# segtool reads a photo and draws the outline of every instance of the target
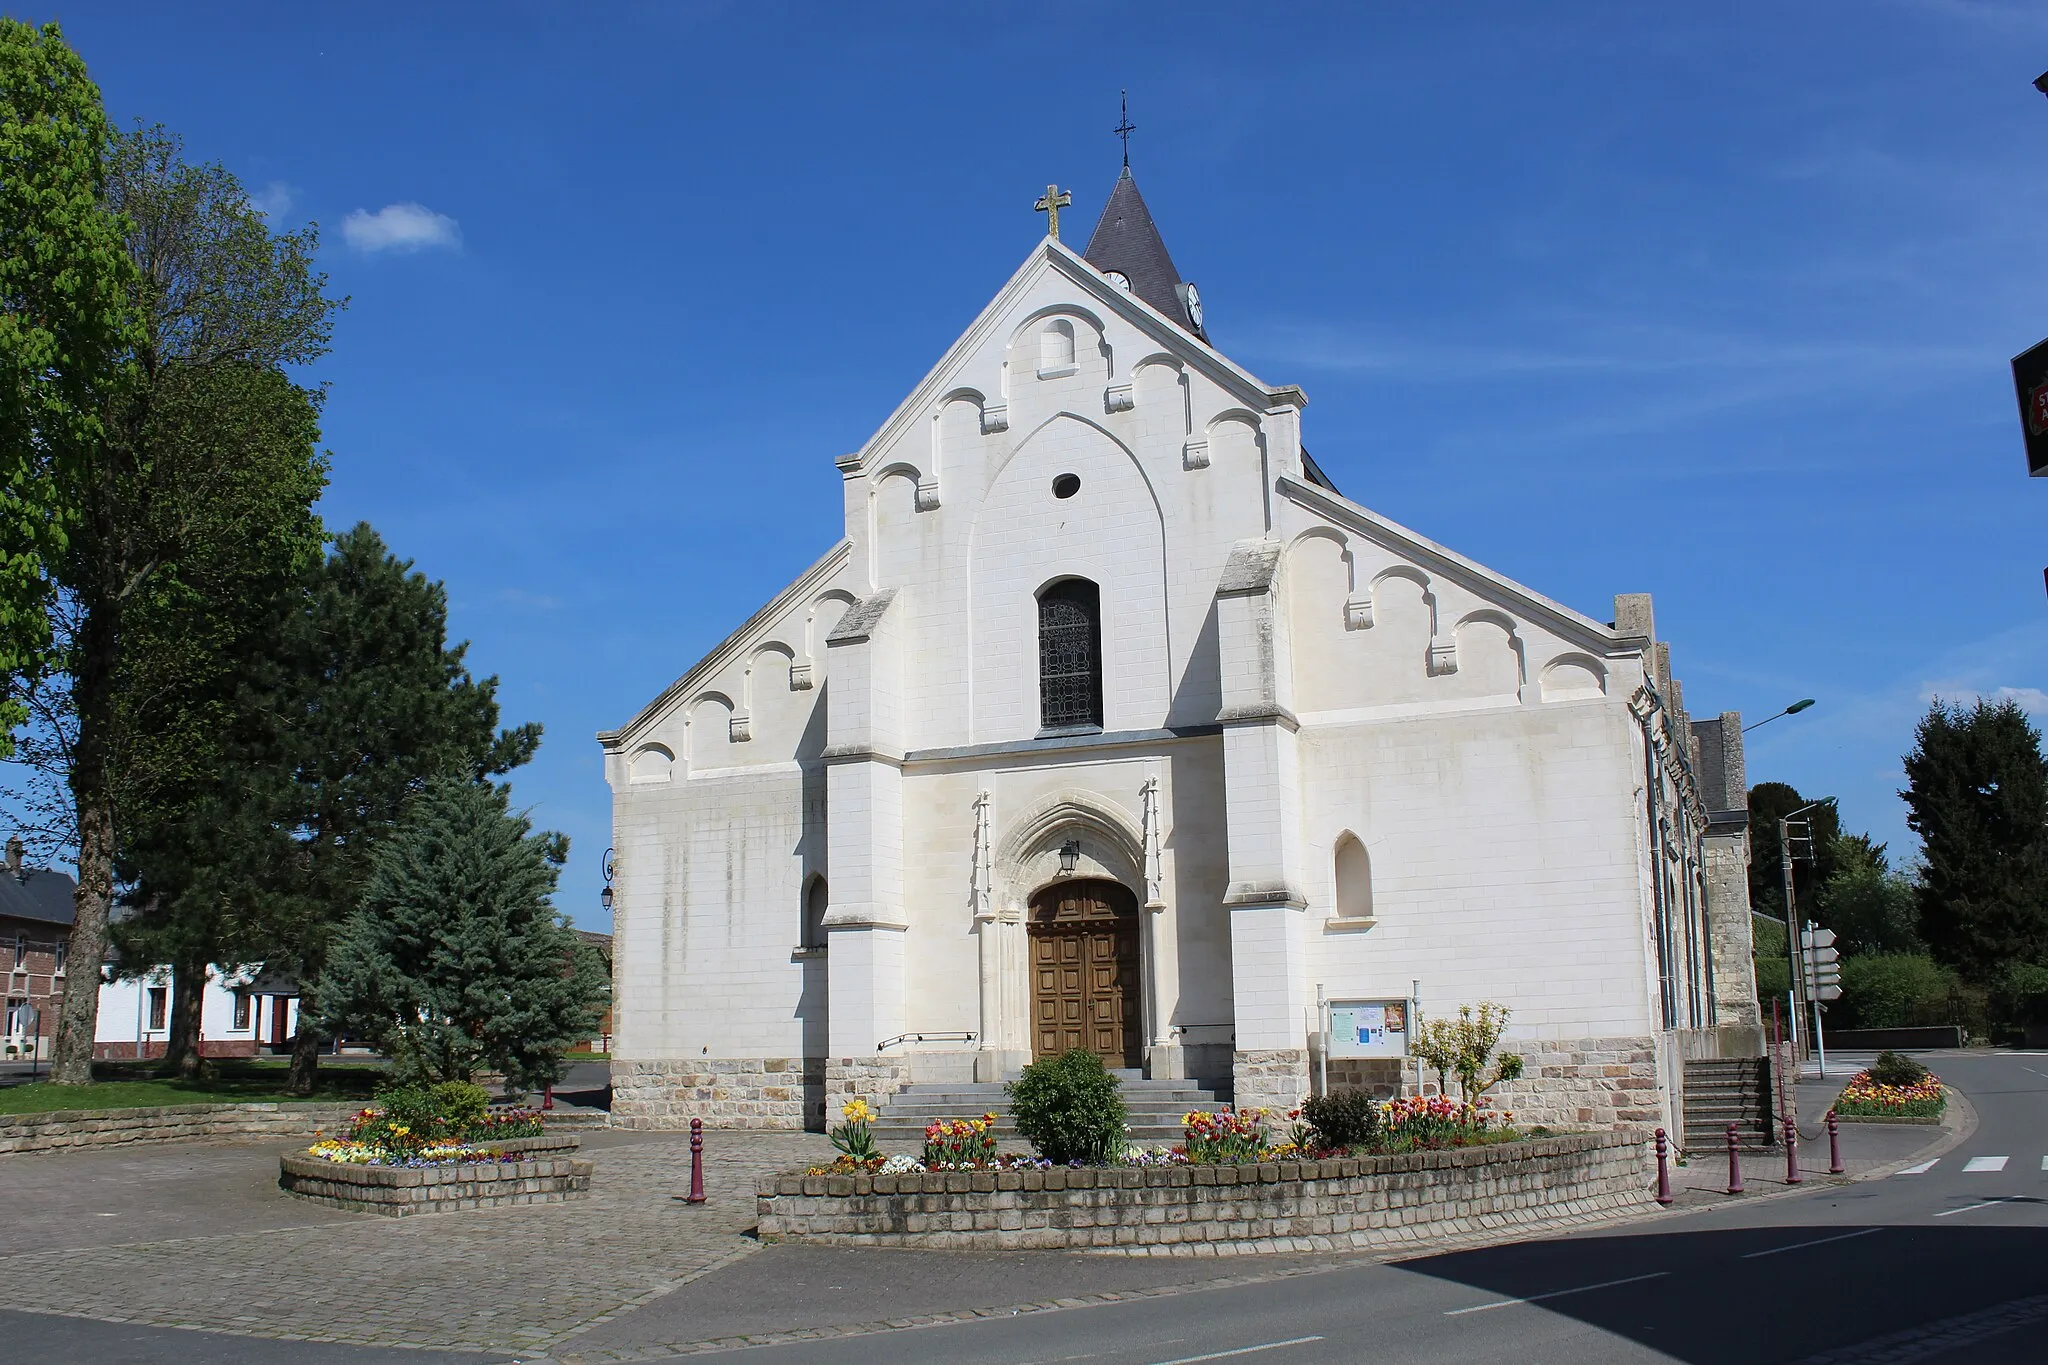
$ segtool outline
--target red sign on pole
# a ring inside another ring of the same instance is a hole
[[[2012,365],[2025,440],[2030,476],[2048,476],[2048,341],[2044,341],[2013,359]]]

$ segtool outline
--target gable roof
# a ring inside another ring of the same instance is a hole
[[[54,870],[25,868],[18,876],[0,872],[0,917],[42,922],[68,928],[74,923],[76,882],[70,875]]]
[[[1048,236],[1041,239],[1002,288],[859,450],[838,461],[841,472],[864,471],[876,452],[887,448],[903,429],[926,414],[934,401],[949,387],[960,364],[987,340],[1043,270],[1050,268],[1080,291],[1080,302],[1127,320],[1255,411],[1279,405],[1305,407],[1307,398],[1297,386],[1269,386],[1236,363],[1143,299],[1110,283],[1097,269],[1060,240]]]
[[[1184,283],[1126,164],[1112,190],[1082,257],[1102,272],[1118,271],[1130,280],[1133,293],[1178,325],[1207,341],[1206,333],[1190,319],[1180,286]]]

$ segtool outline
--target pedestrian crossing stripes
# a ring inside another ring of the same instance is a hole
[[[1969,1158],[1962,1167],[1963,1173],[1997,1173],[2005,1170],[2011,1159],[2008,1155],[1983,1155]],[[1934,1169],[1942,1159],[1934,1158],[1898,1170],[1895,1175],[1914,1176],[1925,1174]],[[2048,1173],[2048,1154],[2041,1158],[2041,1170]]]

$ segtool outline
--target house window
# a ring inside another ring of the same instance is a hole
[[[29,1003],[26,999],[11,998],[6,1001],[6,1018],[5,1035],[12,1039],[21,1039],[29,1034]]]
[[[1045,589],[1039,599],[1041,726],[1047,730],[1101,728],[1103,717],[1099,587],[1084,579],[1065,579]]]
[[[168,987],[149,987],[148,992],[148,1029],[153,1030],[163,1030],[166,1026],[168,998]]]
[[[233,1022],[232,1028],[237,1031],[243,1031],[251,1028],[252,1004],[250,993],[238,990],[234,995]]]
[[[53,945],[53,954],[54,960],[53,975],[63,975],[65,971],[65,964],[68,947],[68,940],[61,940]]]
[[[25,969],[28,947],[25,937],[18,934],[14,942],[13,957],[13,970],[18,972]]]

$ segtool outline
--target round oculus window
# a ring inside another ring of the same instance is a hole
[[[1081,482],[1077,474],[1067,473],[1056,477],[1052,485],[1053,495],[1060,500],[1073,497],[1080,490]]]

